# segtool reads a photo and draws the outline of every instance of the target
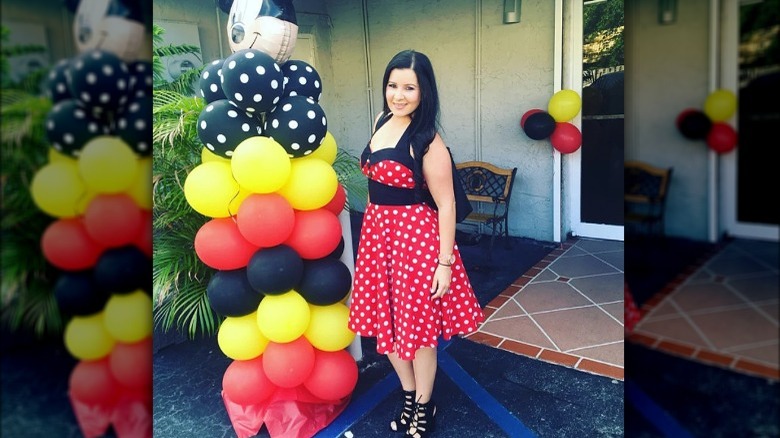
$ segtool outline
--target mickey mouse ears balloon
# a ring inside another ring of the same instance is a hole
[[[224,10],[227,3],[231,3],[227,25],[227,34],[230,47],[233,52],[248,49],[254,49],[262,51],[271,56],[276,62],[283,63],[289,59],[295,47],[298,31],[297,22],[292,0],[236,0],[231,2],[220,1],[220,7]]]
[[[132,61],[136,59],[143,45],[144,33],[143,15],[140,2],[133,0],[81,0],[76,9],[76,17],[73,22],[74,37],[79,53],[95,49],[110,51],[126,61]]]

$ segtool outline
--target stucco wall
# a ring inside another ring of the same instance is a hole
[[[709,0],[692,0],[678,3],[678,16],[675,24],[659,25],[657,19],[657,2],[630,0],[625,3],[626,25],[626,68],[625,72],[626,102],[625,130],[626,134],[625,158],[644,161],[662,167],[674,167],[666,211],[666,231],[668,235],[704,240],[708,240],[708,148],[704,142],[685,139],[676,128],[675,119],[680,112],[687,108],[701,109],[708,94],[709,50],[708,32]]]

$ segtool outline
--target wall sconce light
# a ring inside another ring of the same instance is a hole
[[[677,16],[677,0],[658,0],[658,22],[663,25],[675,23]]]
[[[520,18],[521,0],[504,0],[504,9],[503,20],[504,24],[516,23],[520,22]]]

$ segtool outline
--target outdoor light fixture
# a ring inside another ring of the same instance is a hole
[[[504,0],[504,11],[503,20],[504,24],[516,23],[520,22],[520,18],[521,0]]]
[[[658,0],[658,20],[659,24],[671,24],[675,22],[677,17],[677,0]]]

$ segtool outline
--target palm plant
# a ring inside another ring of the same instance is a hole
[[[10,57],[46,51],[43,47],[8,45],[9,29],[2,27],[2,50],[0,54],[0,63],[2,71],[2,92],[0,102],[0,147],[2,170],[0,177],[2,192],[2,217],[0,229],[2,243],[0,255],[2,267],[1,293],[2,305],[0,320],[12,331],[23,329],[32,331],[39,336],[60,334],[63,328],[63,322],[52,290],[56,272],[46,261],[40,249],[40,240],[43,232],[53,219],[42,212],[35,204],[30,193],[30,184],[36,172],[47,162],[48,146],[45,136],[44,122],[52,104],[49,99],[41,95],[40,85],[48,69],[44,68],[30,73],[17,82],[10,79]]]
[[[199,260],[194,249],[194,237],[201,226],[210,219],[193,210],[186,201],[183,186],[189,172],[201,162],[202,145],[198,137],[196,126],[198,117],[205,106],[205,100],[192,96],[192,89],[184,86],[194,83],[192,77],[181,76],[175,83],[166,83],[163,78],[161,57],[176,54],[190,53],[198,48],[194,46],[162,46],[163,29],[155,24],[153,66],[155,74],[153,114],[154,129],[153,140],[154,205],[153,210],[154,252],[153,256],[154,312],[155,325],[166,332],[174,328],[185,332],[192,338],[199,335],[213,335],[217,330],[222,318],[211,309],[206,290],[207,285],[214,271]],[[333,166],[340,181],[354,202],[347,202],[345,208],[351,209],[357,206],[358,200],[367,198],[366,182],[360,171],[358,159],[345,151],[339,150]]]

